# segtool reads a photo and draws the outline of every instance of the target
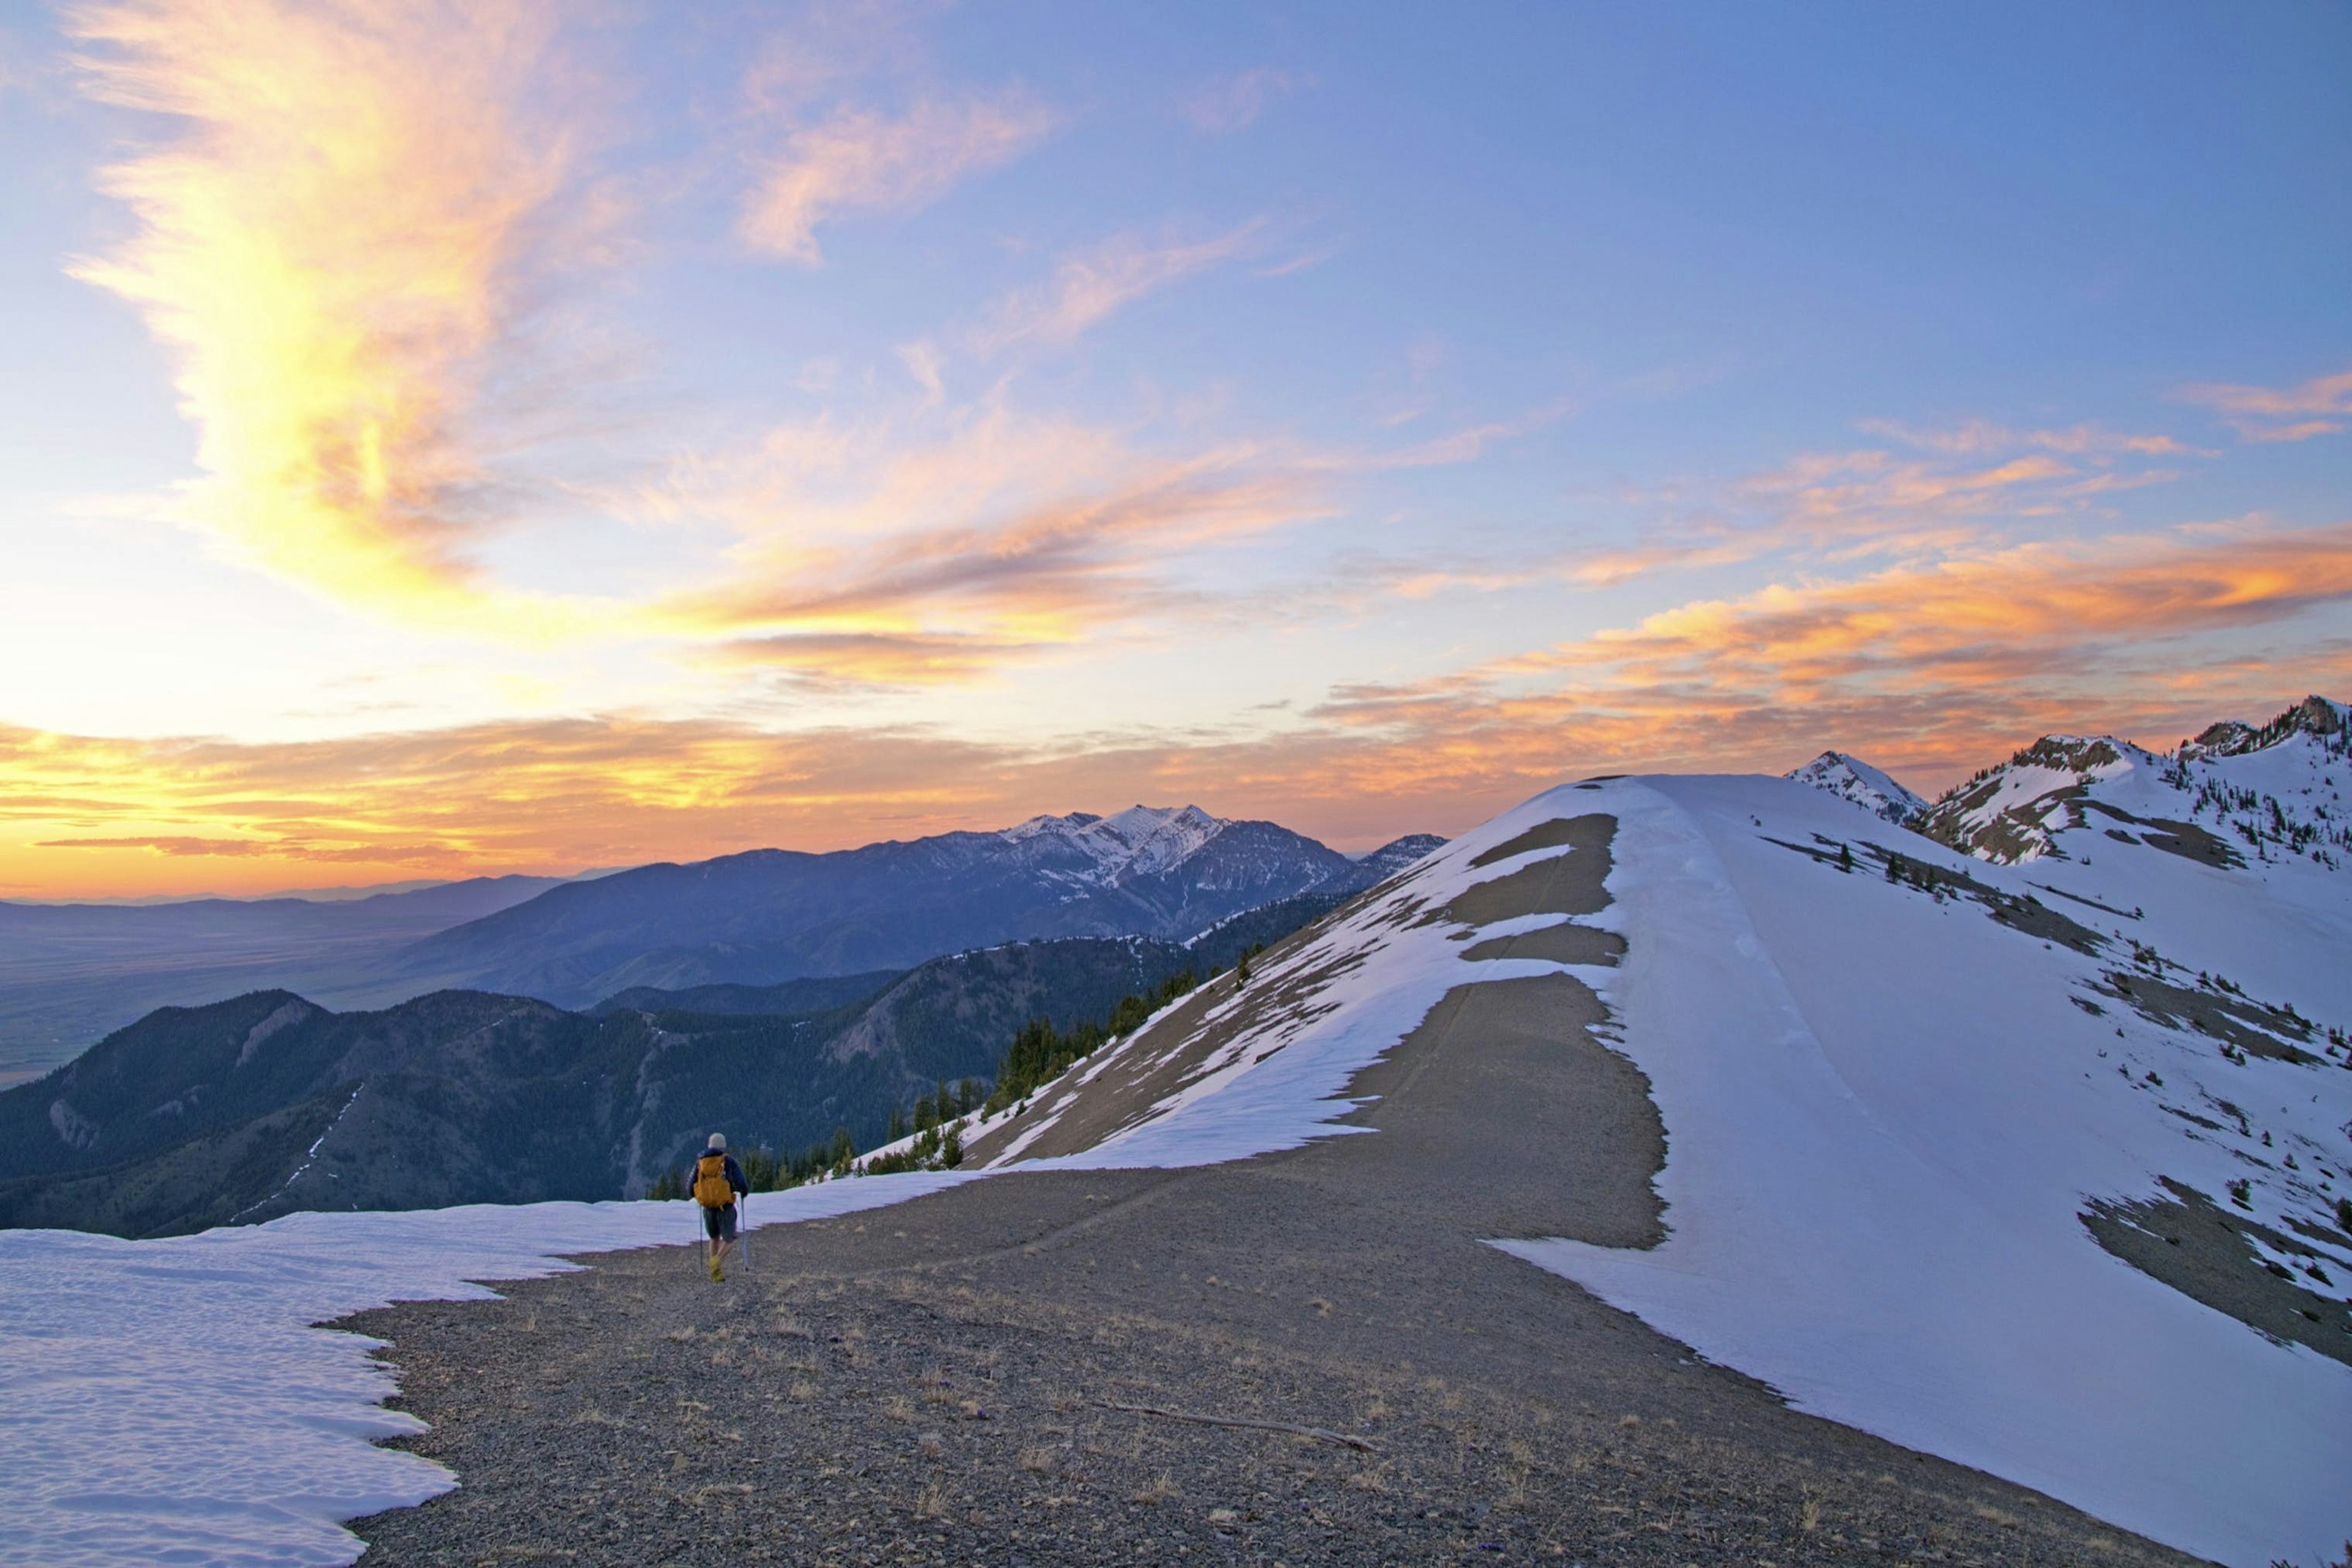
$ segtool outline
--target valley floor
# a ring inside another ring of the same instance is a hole
[[[2018,1487],[1787,1408],[1763,1385],[1713,1364],[1485,1238],[1559,1235],[1625,1247],[1656,1236],[1662,1132],[1639,1072],[1582,1032],[1601,1008],[1576,980],[1560,975],[1462,988],[1354,1087],[1380,1098],[1350,1119],[1380,1131],[1199,1170],[1012,1173],[881,1210],[759,1232],[756,1270],[711,1285],[682,1247],[604,1255],[586,1271],[515,1285],[501,1301],[403,1304],[343,1324],[390,1340],[404,1406],[432,1427],[397,1444],[451,1466],[461,1487],[426,1504],[352,1521],[374,1565],[540,1560],[585,1563],[1584,1561],[1597,1563],[2181,1563],[2189,1560]]]

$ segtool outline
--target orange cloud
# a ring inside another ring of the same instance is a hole
[[[889,430],[843,432],[827,426],[787,430],[730,468],[685,474],[663,506],[722,512],[744,537],[722,580],[673,595],[647,613],[646,623],[718,647],[722,661],[782,665],[807,679],[899,684],[968,679],[1009,661],[1076,642],[1110,624],[1137,628],[1189,602],[1174,584],[1185,557],[1330,510],[1322,477],[1297,458],[1245,445],[1174,458],[1134,452],[1115,433],[1065,421],[1025,418],[997,407],[966,418],[942,439],[919,445],[895,440]]]
[[[807,684],[818,687],[906,687],[972,681],[1001,668],[1007,661],[1045,649],[1045,644],[973,635],[787,632],[770,636],[742,637],[719,644],[708,656],[722,665],[773,667]]]
[[[819,849],[959,828],[999,827],[1038,811],[1193,800],[1223,815],[1265,816],[1353,848],[1412,830],[1456,831],[1552,783],[1597,772],[1784,770],[1830,745],[1861,753],[1931,792],[2048,729],[2109,731],[2163,745],[2218,717],[2260,716],[2308,691],[2352,688],[2352,523],[2306,531],[2210,530],[2010,549],[1842,582],[1775,586],[1733,600],[1695,602],[1587,638],[1408,684],[1341,688],[1308,711],[1233,724],[1223,733],[1084,732],[1029,746],[962,741],[935,730],[835,728],[780,733],[725,722],[607,716],[261,746],[207,740],[121,741],[0,729],[0,889],[56,895],[283,888],[317,864],[382,879],[694,858],[764,845]],[[881,658],[958,658],[953,644],[922,652],[886,642]]]
[[[2288,689],[2339,689],[2352,678],[2352,635],[2341,614],[2352,595],[2352,523],[2308,531],[2203,530],[2070,544],[2035,543],[1891,569],[1859,579],[1770,586],[1734,600],[1697,600],[1584,638],[1422,683],[1342,689],[1310,718],[1507,772],[1565,747],[1612,771],[1636,766],[1719,771],[1785,767],[1828,745],[1859,752],[1927,788],[1948,782],[2041,729],[2110,728],[2161,744],[2214,718],[2274,707]]]
[[[782,152],[767,162],[743,210],[739,231],[745,243],[764,253],[814,266],[823,260],[814,230],[832,216],[851,209],[912,210],[936,200],[961,178],[1007,163],[1043,138],[1055,125],[1050,112],[1021,93],[1009,93],[992,99],[924,100],[898,118],[862,109],[847,109],[787,133]]]
[[[1776,584],[1738,600],[1687,604],[1536,661],[1613,668],[1637,680],[1704,670],[1708,677],[1800,689],[1816,682],[1859,679],[1885,684],[1922,678],[1942,685],[2053,674],[2053,654],[2082,667],[2106,663],[2119,647],[2145,648],[2197,634],[2278,622],[2315,606],[2352,597],[2352,523],[2316,530],[2213,538],[2185,534],[2112,537],[2085,544],[2041,542],[1880,573],[1856,581],[1792,588]]]
[[[369,5],[258,0],[102,0],[68,12],[93,97],[172,118],[170,137],[105,173],[105,188],[132,209],[139,231],[110,255],[76,264],[76,274],[131,301],[173,357],[183,408],[198,427],[202,478],[184,499],[183,516],[252,564],[343,600],[404,614],[450,615],[476,606],[482,589],[467,552],[501,514],[490,384],[509,364],[535,284],[580,234],[562,199],[581,141],[578,119],[559,101],[570,76],[552,48],[553,9],[537,0],[489,0],[456,10],[423,0]],[[560,605],[511,604],[504,624],[562,619]]]
[[[2178,397],[2217,412],[2245,440],[2259,442],[2292,442],[2342,431],[2344,418],[2352,417],[2352,370],[2310,380],[2290,388],[2274,388],[2227,384],[2195,384],[2178,389]]]

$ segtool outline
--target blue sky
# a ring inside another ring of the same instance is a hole
[[[1244,8],[1013,5],[572,9],[526,0],[315,5],[139,4],[0,10],[0,501],[16,560],[0,606],[0,893],[331,882],[830,843],[1179,795],[1363,845],[1410,828],[1455,829],[1567,773],[1643,766],[1782,769],[1836,744],[1935,786],[2056,724],[2175,740],[2181,727],[2344,684],[2352,369],[2352,15],[2339,6]]]

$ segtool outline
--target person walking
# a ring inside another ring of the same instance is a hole
[[[709,1277],[714,1281],[724,1280],[723,1265],[727,1252],[737,1236],[738,1194],[748,1194],[749,1185],[738,1163],[727,1152],[724,1134],[710,1133],[705,1152],[698,1158],[692,1191],[703,1212]]]

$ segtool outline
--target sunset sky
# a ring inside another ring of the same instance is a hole
[[[627,0],[147,0],[0,5],[0,898],[237,892],[698,858],[763,845],[817,849],[1142,801],[1275,819],[1353,850],[1411,830],[1456,831],[1566,776],[1645,769],[1781,771],[1834,745],[1932,792],[2053,727],[2116,731],[2151,743],[2352,685],[2352,18],[2344,5],[635,5]]]

